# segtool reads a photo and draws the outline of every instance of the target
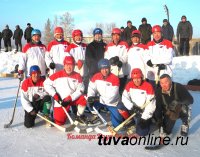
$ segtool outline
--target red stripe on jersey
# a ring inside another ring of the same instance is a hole
[[[94,82],[97,80],[101,80],[107,82],[112,83],[112,86],[119,86],[120,82],[119,84],[119,78],[115,75],[111,73],[109,75],[106,79],[104,79],[102,74],[100,72],[96,74],[92,77],[91,81]]]
[[[62,41],[60,42],[56,40],[54,40],[50,42],[47,47],[47,51],[49,52],[53,46],[61,44],[64,45],[68,46],[69,44],[70,46],[70,43],[66,41]]]
[[[114,46],[123,45],[128,49],[129,48],[128,44],[124,41],[121,41],[117,44],[119,45],[117,45],[112,42],[111,42],[106,46],[106,50],[105,51],[109,50],[108,49],[108,47]]]
[[[42,44],[38,44],[37,46],[37,44],[27,43],[23,48],[22,52],[25,53],[29,50],[28,49],[32,48],[33,47],[42,47],[42,48],[46,49],[46,46]]]
[[[172,42],[168,40],[164,39],[163,40],[163,41],[158,44],[160,45],[164,45],[168,48],[173,48]],[[156,45],[157,44],[153,41],[151,41],[147,43],[147,47]]]
[[[27,91],[29,87],[43,87],[43,82],[46,80],[44,78],[40,78],[35,85],[34,83],[33,85],[33,82],[30,76],[28,79],[27,77],[27,79],[23,81],[21,89],[25,92]]]
[[[73,73],[69,75],[64,71],[66,70],[63,70],[59,71],[55,73],[49,77],[51,81],[52,80],[53,81],[60,78],[65,77],[74,79],[78,80],[79,83],[82,83],[82,78],[80,74],[74,71],[75,72],[71,72]]]
[[[77,45],[75,43],[71,43],[67,48],[65,51],[66,52],[70,52],[72,48],[73,49],[77,47],[79,46]],[[80,46],[82,47],[86,47],[88,45],[84,43],[83,42]]]

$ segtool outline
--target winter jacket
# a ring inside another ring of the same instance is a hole
[[[46,64],[49,68],[50,63],[55,63],[56,67],[55,66],[55,70],[50,69],[50,75],[62,69],[63,69],[63,62],[65,57],[67,53],[65,51],[69,45],[70,43],[66,41],[60,41],[60,42],[56,40],[54,40],[50,42],[47,47],[47,52],[45,54],[45,58]]]
[[[96,73],[99,71],[98,66],[98,61],[103,58],[104,58],[104,54],[106,47],[106,43],[105,43],[102,41],[98,42],[94,40],[94,41],[89,44],[88,45],[86,49],[85,60],[87,67],[88,67],[89,77],[91,77]]]
[[[133,81],[130,81],[126,86],[124,91],[122,95],[122,101],[127,109],[130,110],[131,110],[133,106],[133,101],[138,107],[142,108],[145,103],[150,101],[154,96],[154,92],[153,88],[151,84],[145,81],[142,82],[141,86],[137,87],[138,86],[135,86]],[[153,114],[156,108],[155,102],[153,99],[145,108],[143,113],[142,114],[141,118],[146,120],[152,117]]]
[[[42,97],[43,99],[46,94],[47,96],[47,92],[44,90],[43,81],[44,83],[44,78],[40,78],[37,82],[36,84],[33,84],[31,77],[28,78],[22,82],[21,91],[21,103],[23,107],[27,112],[31,112],[33,110],[33,106],[32,106],[31,102],[33,102],[33,96],[36,94],[38,94],[42,100]]]
[[[166,25],[162,25],[162,30],[163,38],[168,40],[171,41],[173,40],[174,32],[173,28],[169,23],[165,26]]]
[[[147,46],[142,44],[136,44],[138,45],[133,45],[129,48],[128,53],[128,59],[127,63],[128,75],[129,73],[128,77],[131,78],[131,73],[132,69],[136,68],[140,68],[142,71],[145,77],[146,71],[146,67],[145,56],[147,52],[146,53],[147,49]]]
[[[174,82],[172,82],[172,86],[170,90],[169,94],[165,93],[163,93],[161,88],[159,88],[156,92],[156,113],[155,111],[156,119],[157,119],[161,118],[162,114],[163,112],[164,114],[167,110],[172,101],[175,100],[179,102],[183,105],[186,105],[193,104],[193,98],[186,88],[182,85],[178,83]],[[176,89],[175,91],[175,87],[176,85]],[[163,99],[164,97],[164,101]],[[176,100],[177,99],[179,100]]]
[[[119,45],[116,45],[112,42],[107,45],[106,50],[104,56],[104,58],[108,59],[108,60],[112,58],[113,57],[118,56],[120,61],[123,63],[122,68],[119,69],[117,66],[111,66],[111,72],[120,78],[125,77],[123,76],[127,75],[127,57],[128,45],[125,41],[121,41],[117,44]]]
[[[179,39],[179,37],[182,38],[188,38],[192,39],[193,32],[193,28],[190,22],[189,21],[183,22],[181,22],[183,21],[179,22],[177,29],[177,39]]]
[[[82,43],[79,45],[75,43],[71,43],[67,48],[65,51],[69,53],[70,55],[74,57],[75,61],[75,69],[74,69],[77,73],[81,73],[79,74],[83,77],[87,76],[88,72],[87,67],[85,63],[85,57],[86,47],[87,45],[83,43]],[[78,68],[77,64],[79,60],[83,63],[83,65],[81,69],[78,69]]]
[[[118,103],[120,99],[119,92],[119,78],[113,74],[111,73],[109,74],[107,78],[104,78],[102,74],[99,72],[100,73],[96,73],[91,79],[89,83],[87,96],[89,97],[92,96],[96,96],[98,93],[100,96],[100,103],[110,106],[117,106]]]
[[[139,26],[139,30],[141,33],[141,42],[144,44],[146,44],[146,42],[151,40],[152,28],[150,24],[142,24]]]
[[[124,33],[125,39],[130,47],[131,43],[132,45],[131,37],[132,31],[136,30],[136,27],[134,26],[133,25],[130,29],[128,26],[124,29]]]
[[[22,36],[23,36],[23,32],[22,29],[18,28],[14,31],[13,39],[17,40],[21,40]]]
[[[79,98],[82,94],[84,90],[84,87],[83,82],[81,77],[79,73],[73,72],[72,74],[68,75],[65,71],[64,69],[62,70],[57,72],[53,74],[47,79],[45,80],[44,85],[45,90],[53,97],[57,92],[59,94],[62,100],[67,97],[71,95],[72,101],[74,101]],[[61,105],[57,102],[55,101],[54,107],[61,107]]]
[[[32,27],[27,27],[25,30],[24,35],[24,37],[27,41],[27,39],[31,39],[31,33],[33,29]]]
[[[23,48],[21,56],[19,60],[19,66],[18,70],[21,70],[26,71],[26,75],[29,76],[29,71],[31,66],[36,65],[38,65],[40,68],[41,72],[41,76],[46,76],[46,69],[47,69],[45,61],[45,55],[46,49],[45,45],[44,45],[40,42],[39,44],[27,43]]]
[[[2,38],[2,33],[0,31],[0,41]]]
[[[146,62],[149,60],[151,60],[152,64],[154,65],[153,67],[147,66],[146,73],[147,71],[146,77],[150,80],[156,80],[157,75],[158,71],[158,64],[163,64],[167,67],[165,69],[160,71],[160,76],[165,73],[170,75],[171,77],[172,75],[172,71],[171,66],[174,53],[173,45],[172,44],[169,40],[163,39],[160,43],[156,43],[153,41],[149,42],[147,45],[148,49],[147,50],[147,54],[145,58]]]
[[[2,32],[2,38],[5,40],[11,39],[13,35],[13,32],[9,29],[4,29]]]

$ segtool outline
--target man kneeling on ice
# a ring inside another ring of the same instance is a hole
[[[155,119],[157,123],[158,126],[162,126],[165,134],[169,134],[171,133],[175,123],[178,118],[181,118],[182,122],[181,129],[181,135],[183,136],[187,136],[188,134],[190,118],[191,118],[191,109],[190,104],[193,104],[193,98],[191,95],[184,86],[178,83],[173,82],[171,78],[168,74],[164,74],[160,76],[160,87],[156,93],[156,104]]]
[[[75,59],[71,56],[66,56],[63,63],[64,67],[64,69],[57,72],[53,74],[46,80],[45,79],[44,86],[45,90],[53,97],[54,101],[54,120],[56,124],[60,125],[64,125],[66,121],[67,117],[66,113],[64,111],[63,106],[68,112],[69,110],[71,105],[77,105],[77,115],[76,119],[79,123],[83,124],[87,124],[87,119],[85,115],[83,115],[86,105],[86,100],[83,94],[84,90],[84,87],[82,79],[80,74],[74,71],[75,63]]]
[[[89,83],[87,97],[88,95],[88,103],[91,110],[92,112],[93,105],[97,110],[103,107],[107,108],[110,113],[110,118],[113,126],[115,127],[122,123],[124,119],[123,118],[120,114],[117,108],[118,103],[120,103],[119,86],[120,85],[119,78],[115,75],[110,72],[110,64],[108,59],[101,59],[98,63],[98,70],[99,68],[100,72],[96,73],[91,79]],[[95,114],[93,118],[91,118],[91,124],[96,119],[97,121],[98,116],[96,115]]]
[[[21,87],[21,102],[23,107],[25,111],[25,116],[24,123],[25,127],[29,128],[34,126],[35,122],[36,114],[40,111],[44,114],[47,119],[49,116],[51,104],[51,98],[44,89],[43,83],[45,78],[41,77],[41,72],[39,66],[35,65],[34,65],[30,67],[30,77],[24,80]]]
[[[144,77],[141,70],[142,69],[136,68],[131,71],[131,80],[127,83],[124,91],[122,95],[122,99],[123,105],[118,105],[118,109],[125,119],[127,119],[130,115],[135,114],[136,114],[134,118],[130,123],[129,125],[131,126],[135,125],[135,120],[136,122],[136,127],[129,127],[127,131],[128,134],[132,134],[137,133],[134,135],[139,136],[145,136],[149,133],[150,129],[151,119],[156,107],[154,97],[154,90],[151,84],[144,80]]]

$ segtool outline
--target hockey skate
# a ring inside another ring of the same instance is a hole
[[[84,115],[80,115],[82,116],[77,116],[75,117],[75,121],[79,122],[79,124],[84,126],[88,124],[88,118]]]
[[[95,114],[94,116],[93,114],[90,120],[88,120],[88,126],[96,126],[101,124],[101,121],[98,115]]]
[[[182,124],[181,127],[181,133],[180,131],[181,136],[188,136],[189,129],[189,125],[185,124]]]

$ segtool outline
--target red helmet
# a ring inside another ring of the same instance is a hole
[[[140,39],[141,35],[141,32],[139,30],[136,30],[132,31],[131,37],[139,37]]]
[[[75,65],[75,61],[73,57],[71,56],[66,56],[63,62],[64,65],[68,64],[73,65]]]
[[[79,36],[83,36],[83,34],[81,30],[77,29],[78,30],[73,30],[72,35],[73,39],[75,36],[81,35]]]
[[[112,34],[116,34],[120,35],[121,34],[121,30],[118,28],[113,28],[112,30]]]
[[[137,68],[133,69],[131,73],[131,77],[132,79],[135,78],[143,78],[143,75],[141,69]]]
[[[54,36],[57,34],[64,34],[63,28],[61,27],[56,27],[54,30]]]
[[[157,32],[162,32],[162,29],[160,25],[156,25],[152,27],[152,33]]]

